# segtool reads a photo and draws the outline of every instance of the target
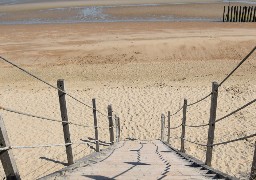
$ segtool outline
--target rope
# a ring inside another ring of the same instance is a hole
[[[187,106],[191,106],[196,104],[204,100],[210,96],[211,96],[212,93],[208,94],[208,95],[204,97],[199,100],[196,101],[196,102],[188,104]]]
[[[42,145],[26,146],[11,146],[0,148],[0,152],[1,151],[13,149],[27,149],[36,148],[49,147],[53,147],[64,146],[78,144],[78,145],[83,144],[89,144],[86,142],[80,142],[78,143],[72,143],[58,144],[54,144]]]
[[[216,123],[234,114],[250,105],[254,103],[255,101],[256,103],[256,99],[253,100],[241,107],[230,113],[226,115],[221,118],[218,119],[214,122]],[[209,125],[209,123],[205,124],[197,125],[185,125],[185,126],[194,128],[195,127],[204,127]]]
[[[180,126],[172,127],[169,128],[171,129],[176,129],[182,126],[182,124],[178,125]],[[168,128],[168,127],[167,126],[167,128]]]
[[[251,138],[256,136],[256,133],[254,134],[243,137],[231,140],[227,141],[214,144],[211,146],[216,146],[224,144],[228,144],[229,143],[238,141],[248,139],[246,138]]]
[[[88,126],[75,123],[67,121],[63,121],[55,119],[48,118],[40,116],[30,114],[14,110],[7,108],[1,107],[0,105],[0,111],[2,108],[2,110],[18,114],[22,115],[36,118],[50,121],[57,122],[65,123],[77,126],[84,127],[89,127],[96,128],[93,126]]]
[[[193,141],[183,138],[180,137],[180,139],[182,139],[193,144],[195,144],[201,146],[208,146],[195,141]]]
[[[174,116],[175,115],[183,109],[183,106],[174,113],[169,116]]]
[[[255,102],[256,102],[256,99],[253,100],[243,106],[228,114],[224,116],[223,117],[216,120],[215,123],[220,121],[230,116],[239,111],[252,104]]]
[[[204,127],[209,125],[209,122],[208,124],[194,125],[184,125],[187,127],[193,127],[191,128],[200,127]]]
[[[182,139],[193,144],[194,144],[205,147],[211,147],[225,144],[229,144],[229,143],[243,140],[254,137],[256,136],[256,133],[254,134],[242,137],[227,141],[213,144],[211,145],[207,145],[199,143],[195,141],[193,141],[183,138],[180,137],[180,139]]]
[[[234,68],[236,69],[234,69],[228,74],[226,78],[225,77],[219,85],[219,88],[233,73],[247,60],[256,49],[256,45],[251,51],[250,53],[246,55],[246,57]]]
[[[57,87],[54,86],[47,82],[36,76],[24,69],[15,64],[0,56],[0,60],[1,59],[6,62],[19,69],[29,75],[43,83],[61,92],[65,94],[71,98],[87,107],[97,111],[98,112],[104,116],[108,117],[108,115],[106,115],[98,110],[96,109],[95,109],[89,105],[86,104],[80,100],[76,98],[70,94]]]

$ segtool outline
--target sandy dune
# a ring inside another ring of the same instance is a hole
[[[217,23],[90,23],[90,24],[46,25],[25,25],[0,26],[0,55],[18,64],[53,84],[60,78],[66,79],[66,90],[90,105],[92,98],[96,98],[98,109],[106,114],[108,104],[112,103],[114,112],[120,116],[122,129],[122,138],[155,139],[160,137],[160,119],[161,113],[173,112],[182,106],[183,99],[187,98],[189,103],[193,102],[210,92],[212,81],[220,82],[255,45],[256,39],[255,24]],[[1,61],[0,66],[0,92],[1,106],[10,108],[20,111],[48,117],[60,119],[58,100],[57,92]],[[62,129],[61,124],[13,114],[1,110],[1,114],[4,119],[12,145],[33,145],[63,143]],[[256,93],[255,69],[255,53],[219,90],[218,110],[217,117],[221,117],[255,98]],[[34,179],[63,168],[66,162],[65,148],[60,147],[20,150],[13,150],[22,179]],[[255,137],[247,140],[220,146],[214,149],[213,162],[213,167],[235,176],[242,178],[248,177],[252,159]],[[215,143],[255,133],[255,104],[250,107],[217,124]],[[93,126],[92,110],[87,108],[71,99],[67,98],[70,121]],[[199,104],[188,108],[187,123],[192,124],[208,123],[210,98]],[[94,136],[94,131],[92,127],[86,128],[71,126],[71,138],[74,143]],[[207,128],[197,129],[188,128],[185,135],[189,139],[205,143],[207,138]],[[204,161],[205,155],[205,149],[186,142],[186,152]],[[107,119],[99,114],[100,139],[108,141]],[[85,145],[74,145],[75,160],[93,151]],[[182,117],[180,113],[171,119],[172,126],[180,125]],[[180,142],[172,139],[171,144],[175,147],[180,148]],[[171,132],[173,137],[180,136],[180,129]]]

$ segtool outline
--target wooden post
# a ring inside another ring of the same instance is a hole
[[[96,100],[94,99],[92,99],[93,109],[94,124],[95,132],[95,138],[96,148],[96,152],[99,152],[100,151],[99,147],[99,143],[98,130],[97,116],[96,111],[97,113],[96,106]]]
[[[232,7],[234,8],[233,15],[233,22],[235,22],[236,14],[236,6]]]
[[[118,122],[118,118],[115,114],[115,119],[116,133],[116,142],[120,141],[118,140],[119,136],[118,138],[119,134],[119,129]]]
[[[245,7],[242,8],[242,13],[241,22],[244,22],[245,9]]]
[[[213,147],[212,145],[214,141],[214,134],[215,126],[216,114],[217,106],[218,88],[219,86],[217,82],[213,82],[212,85],[211,105],[210,110],[209,126],[208,133],[207,151],[206,152],[206,160],[205,164],[209,166],[211,166],[212,157],[212,153]]]
[[[251,169],[250,180],[255,180],[256,178],[256,140],[255,142],[255,146],[253,160]]]
[[[60,90],[58,90],[59,100],[61,115],[62,121],[66,121],[67,122],[62,122],[63,128],[64,138],[65,144],[70,143],[71,143],[70,133],[69,128],[69,124],[67,123],[68,119],[67,109],[66,104],[65,95],[66,93],[62,92],[65,91],[64,85],[64,81],[63,79],[59,79],[57,82],[57,86]],[[67,145],[66,146],[66,151],[68,163],[68,165],[70,165],[74,163],[73,158],[72,148],[71,144]],[[60,91],[61,89],[62,91]]]
[[[112,106],[110,105],[108,105],[108,114],[109,126],[110,140],[110,141],[113,146],[114,142],[114,132],[112,114]]]
[[[187,99],[184,99],[183,111],[182,126],[181,142],[181,147],[180,151],[184,153],[185,153],[185,148],[184,146],[185,142],[184,137],[185,139],[185,129],[186,119],[187,105]]]
[[[252,14],[253,10],[251,6],[249,7],[248,16],[248,22],[251,22]]]
[[[233,22],[233,6],[231,6],[231,11],[230,18],[230,22]]]
[[[245,8],[244,21],[242,22],[246,22],[247,16],[247,6],[243,7]]]
[[[254,12],[253,15],[254,13],[253,17],[253,21],[251,22],[256,22],[256,5],[254,8]]]
[[[167,141],[169,145],[170,143],[170,111],[168,111],[168,138]]]
[[[225,22],[225,7],[224,5],[223,16],[223,22]]]
[[[7,180],[20,180],[20,176],[12,153],[12,150],[8,149],[10,150],[6,149],[8,150],[4,150],[0,151],[0,157],[2,164],[6,177]],[[9,139],[7,133],[2,117],[0,115],[0,148],[9,147],[10,145]]]
[[[236,11],[236,22],[239,22],[239,6],[237,6]]]
[[[161,116],[161,141],[164,141],[164,137],[165,133],[164,134],[165,130],[165,116],[163,113]]]
[[[241,22],[242,13],[242,9],[240,5],[239,12],[239,20],[237,21]]]
[[[247,10],[246,22],[249,22],[250,10],[250,5]]]
[[[120,124],[120,119],[121,118],[117,117],[118,121],[118,143],[120,140],[121,133]]]
[[[121,128],[120,121],[120,117],[116,117],[118,118],[118,131],[119,129],[118,136],[118,141],[120,141],[121,137]]]
[[[228,6],[227,19],[226,21],[229,22],[229,18],[230,6]]]

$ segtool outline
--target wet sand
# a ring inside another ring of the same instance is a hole
[[[78,1],[70,2],[66,1],[62,2],[40,3],[28,3],[22,4],[2,5],[0,8],[0,24],[43,24],[48,23],[52,24],[61,23],[70,23],[93,22],[154,22],[159,21],[170,22],[178,22],[199,21],[213,22],[222,21],[223,6],[228,4],[217,1],[183,1],[179,2],[173,1],[161,0],[156,3],[151,0],[144,0],[141,2],[122,0],[124,1],[98,1],[94,2],[88,1]],[[247,5],[242,3],[232,3],[232,5]]]

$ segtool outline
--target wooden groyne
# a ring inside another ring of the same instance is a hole
[[[223,15],[223,22],[256,22],[256,6],[224,6]]]

